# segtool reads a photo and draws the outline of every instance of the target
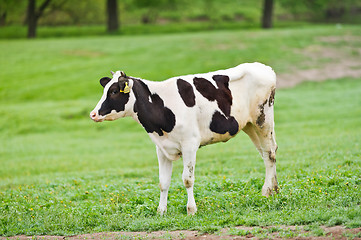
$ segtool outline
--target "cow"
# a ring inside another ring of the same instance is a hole
[[[122,71],[112,72],[112,78],[104,77],[99,80],[104,89],[102,97],[94,109],[90,114],[90,118],[96,122],[110,121],[129,116],[142,125],[156,146],[156,150],[159,166],[159,176],[160,198],[158,209],[159,214],[163,215],[167,209],[168,190],[170,186],[172,171],[172,163],[182,157],[183,161],[183,168],[182,179],[188,195],[187,208],[188,215],[194,215],[197,210],[193,192],[195,177],[196,154],[198,149],[203,146],[219,142],[225,142],[237,135],[241,130],[249,136],[263,159],[266,169],[265,180],[261,194],[267,197],[278,192],[278,186],[276,174],[276,156],[277,146],[275,138],[274,121],[274,101],[276,85],[276,76],[271,67],[257,62],[253,63],[245,63],[229,69],[206,73],[174,77],[164,81],[155,82],[129,76]]]

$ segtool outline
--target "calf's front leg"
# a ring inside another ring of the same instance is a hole
[[[194,197],[193,188],[195,179],[194,175],[196,160],[196,153],[197,149],[193,150],[195,149],[190,148],[182,152],[183,156],[183,172],[182,176],[183,182],[186,188],[188,197],[187,206],[187,211],[188,215],[193,215],[196,213],[197,209]]]
[[[167,204],[168,192],[171,181],[172,171],[172,161],[167,158],[166,157],[158,147],[157,148],[157,153],[159,165],[159,179],[160,195],[160,199],[158,208],[158,212],[161,216],[162,215],[167,211]]]

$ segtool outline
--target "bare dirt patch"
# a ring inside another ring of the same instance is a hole
[[[331,36],[329,37],[321,37],[317,39],[321,44],[308,46],[307,48],[300,50],[295,50],[295,54],[299,54],[305,56],[308,60],[306,69],[301,69],[297,66],[285,73],[278,74],[277,79],[277,84],[278,88],[287,88],[296,86],[296,85],[305,81],[322,81],[342,78],[347,77],[357,78],[361,77],[361,48],[359,45],[361,38],[354,36]]]
[[[314,232],[305,230],[303,226],[286,226],[276,227],[280,231],[270,231],[273,227],[248,227],[240,226],[233,228],[233,232],[226,228],[215,234],[204,234],[197,231],[190,231],[186,230],[178,231],[158,231],[149,233],[145,232],[107,232],[88,234],[73,236],[18,236],[7,238],[5,239],[17,239],[21,240],[36,239],[47,239],[52,240],[56,239],[73,240],[104,239],[102,240],[131,239],[158,239],[160,240],[169,239],[202,240],[203,239],[211,240],[232,239],[309,239],[313,240],[334,239],[350,239],[361,240],[361,228],[347,229],[343,226],[325,227],[321,227],[321,232],[315,233]],[[238,235],[234,232],[238,230]]]

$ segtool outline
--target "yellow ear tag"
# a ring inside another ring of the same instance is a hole
[[[124,90],[119,89],[121,90],[119,91],[126,94],[130,92],[130,86],[129,88],[127,81],[125,84]]]

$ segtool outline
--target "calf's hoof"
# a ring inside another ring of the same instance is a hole
[[[167,207],[163,207],[159,206],[157,210],[158,214],[162,216],[167,212]]]
[[[278,187],[277,185],[273,187],[263,186],[262,191],[262,195],[268,197],[277,193],[278,193]]]
[[[187,212],[188,216],[192,216],[196,214],[195,213],[197,212],[197,210],[196,206],[187,206]]]

